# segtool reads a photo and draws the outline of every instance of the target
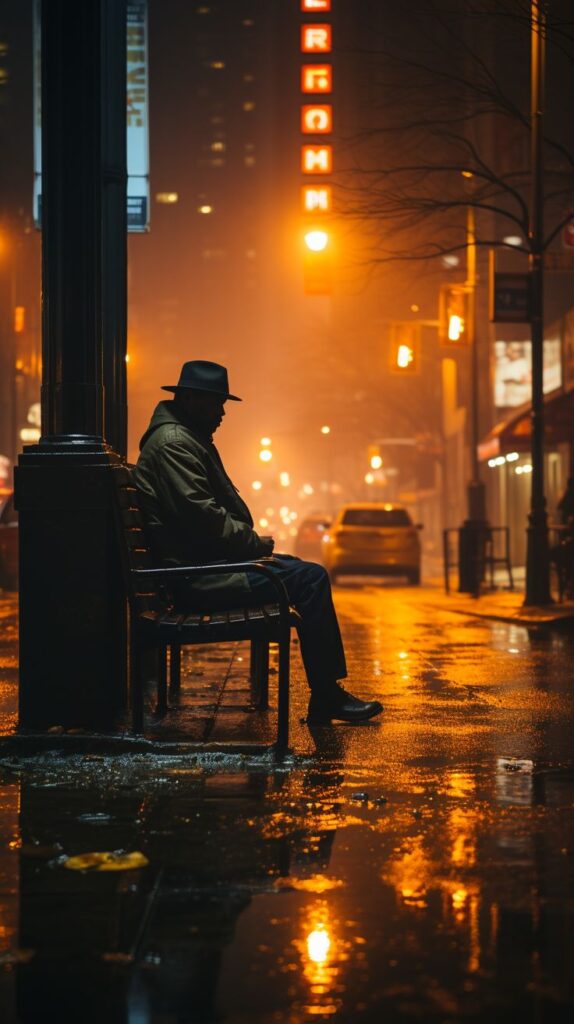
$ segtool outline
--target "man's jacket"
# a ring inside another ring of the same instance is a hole
[[[150,545],[157,563],[164,566],[197,565],[227,561],[243,561],[261,557],[269,551],[254,529],[251,514],[225,471],[218,452],[211,441],[180,420],[171,401],[161,401],[156,409],[149,426],[140,443],[140,454],[134,473]],[[175,588],[177,599],[189,605],[208,609],[244,600],[249,592],[248,578],[242,572],[218,575],[195,577],[192,584]]]

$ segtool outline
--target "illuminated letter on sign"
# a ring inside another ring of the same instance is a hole
[[[308,12],[323,11],[327,11],[331,10],[331,0],[301,0],[301,10]]]
[[[304,105],[301,111],[301,131],[305,134],[318,134],[329,133],[332,129],[332,107],[329,105]]]
[[[328,24],[317,24],[313,25],[301,25],[301,50],[305,53],[327,53],[331,52],[331,26]]]
[[[303,186],[302,191],[302,202],[303,210],[308,213],[317,212],[330,212],[331,208],[331,186],[325,185],[319,186]]]
[[[303,93],[330,93],[332,90],[332,69],[330,65],[303,65],[301,71],[301,87]]]
[[[328,145],[319,147],[309,146],[302,146],[302,170],[306,173],[330,173],[332,169],[332,146]]]

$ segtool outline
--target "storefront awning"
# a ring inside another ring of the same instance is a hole
[[[511,417],[496,424],[478,447],[478,460],[483,461],[513,452],[529,452],[531,448],[531,403],[526,403],[518,408]],[[574,441],[574,388],[567,391],[561,389],[544,396],[545,445],[547,449],[555,448],[558,444]]]

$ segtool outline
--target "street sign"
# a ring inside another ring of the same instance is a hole
[[[489,318],[491,322],[522,323],[530,320],[530,298],[529,273],[508,273],[494,272],[491,277]]]

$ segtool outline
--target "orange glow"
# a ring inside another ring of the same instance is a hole
[[[332,128],[332,106],[329,104],[313,104],[309,105],[304,105],[301,109],[301,131],[305,134],[322,134],[331,132]]]
[[[25,326],[25,307],[21,306],[16,306],[14,309],[14,318],[13,327],[15,333],[23,333]]]
[[[318,174],[325,173],[330,173],[332,169],[332,146],[326,145],[319,147],[303,145],[301,155],[301,168],[304,173],[314,173]]]
[[[331,0],[301,0],[301,10],[306,12],[327,11],[331,11]]]
[[[304,53],[331,53],[331,26],[328,24],[305,24],[301,26],[301,51]]]
[[[331,211],[332,205],[332,191],[331,186],[320,185],[322,186],[302,186],[302,206],[304,211],[310,213],[318,211],[327,213]]]
[[[449,341],[459,341],[465,329],[465,321],[459,314],[452,314],[449,316],[448,327],[448,337]]]
[[[319,93],[324,94],[332,92],[332,69],[331,65],[310,65],[304,64],[301,70],[301,88],[303,93],[310,94],[315,94]]]
[[[328,245],[329,239],[327,232],[319,229],[314,229],[307,232],[304,237],[305,243],[308,249],[313,252],[323,252]]]
[[[413,361],[414,356],[413,349],[408,345],[403,343],[398,346],[396,356],[396,363],[397,367],[404,369],[408,368]]]
[[[322,926],[309,933],[307,937],[307,953],[310,960],[318,965],[326,962],[331,945],[330,937]]]

